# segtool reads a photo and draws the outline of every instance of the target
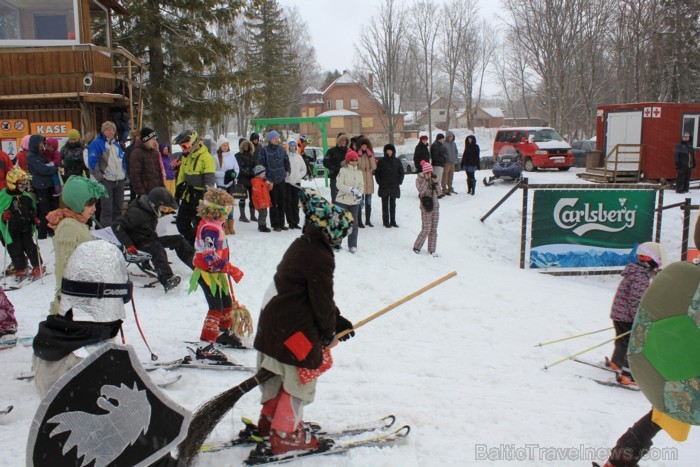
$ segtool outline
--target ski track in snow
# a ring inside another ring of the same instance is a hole
[[[590,459],[477,459],[478,446],[522,448],[533,443],[543,448],[610,448],[627,428],[650,409],[643,394],[602,386],[579,376],[610,379],[613,374],[570,361],[543,371],[544,365],[613,337],[613,330],[542,347],[536,344],[610,326],[609,309],[619,276],[555,277],[519,269],[522,194],[516,193],[483,223],[479,219],[511,189],[512,183],[499,181],[487,188],[480,182],[491,171],[478,171],[476,196],[466,195],[465,172],[455,173],[455,188],[460,194],[441,198],[437,258],[412,252],[412,244],[421,227],[414,175],[406,175],[397,207],[398,230],[381,227],[381,199],[373,196],[373,228],[360,229],[357,255],[348,253],[346,243],[336,257],[335,298],[342,313],[355,323],[454,270],[459,275],[357,330],[355,337],[333,349],[334,367],[321,377],[315,402],[305,409],[305,417],[331,429],[393,413],[399,424],[410,423],[413,431],[403,444],[387,448],[362,448],[345,454],[298,461],[297,466],[590,466]],[[187,294],[190,271],[171,253],[173,270],[184,278],[179,287],[165,296],[161,288],[139,288],[149,280],[135,276],[135,301],[143,329],[153,350],[166,362],[186,354],[184,340],[197,340],[207,307],[200,290]],[[229,237],[232,262],[246,273],[235,289],[237,299],[248,307],[256,323],[263,296],[288,245],[300,232],[258,233],[256,223],[235,222],[237,235]],[[1,405],[15,405],[14,411],[0,419],[0,445],[6,466],[24,466],[27,434],[39,401],[32,383],[14,379],[17,374],[31,370],[31,347],[20,347],[0,352],[5,377],[0,380]],[[182,379],[164,390],[171,398],[193,411],[208,399],[250,377],[251,373],[182,369]],[[8,294],[16,310],[20,336],[33,335],[52,298],[55,279],[50,277]],[[678,460],[642,461],[642,467],[694,467],[700,457],[700,440],[694,427],[687,442],[677,444],[662,432],[654,440],[656,448],[676,449]],[[259,412],[259,391],[255,389],[241,399],[214,430],[211,439],[230,439],[238,432],[242,415],[256,420]],[[662,240],[674,262],[680,258],[681,210],[664,210]],[[240,465],[251,448],[241,447],[198,457],[197,467]],[[573,169],[568,172],[540,171],[526,174],[532,183],[581,182],[575,175],[583,169]],[[150,357],[136,329],[131,308],[127,304],[126,337],[144,363]],[[241,364],[255,366],[255,351],[225,351]],[[600,362],[613,350],[610,343],[583,356],[587,361]],[[39,242],[49,270],[54,269],[51,240]],[[490,155],[493,135],[478,133],[483,156]],[[665,205],[681,201],[683,196],[666,191]],[[468,131],[455,129],[460,152]],[[415,141],[398,148],[399,153],[412,153]],[[320,178],[315,181],[327,197],[329,192]]]

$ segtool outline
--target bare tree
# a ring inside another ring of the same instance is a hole
[[[451,117],[452,100],[459,66],[465,41],[467,40],[468,29],[476,16],[476,0],[451,0],[445,7],[442,34],[439,46],[440,56],[440,68],[445,74],[447,78],[447,107],[446,126],[445,130],[449,130]]]
[[[360,34],[359,43],[355,47],[360,66],[365,73],[361,73],[361,79],[378,99],[384,111],[383,124],[388,134],[389,142],[393,144],[395,130],[400,116],[398,98],[405,83],[404,68],[402,64],[408,51],[405,41],[406,21],[406,12],[402,10],[398,1],[394,0],[385,0],[378,12]],[[373,84],[369,86],[368,77],[371,73]]]
[[[462,46],[460,50],[456,77],[461,89],[461,93],[465,103],[465,109],[467,117],[467,126],[471,128],[476,107],[480,105],[483,91],[483,86],[488,66],[493,60],[498,43],[495,29],[484,20],[479,25],[473,24],[468,26]]]
[[[589,0],[560,0],[556,2],[548,0],[502,0],[510,15],[510,22],[509,26],[520,52],[527,55],[541,81],[541,97],[543,106],[547,109],[550,122],[556,127],[561,127],[565,111],[570,107],[572,96],[570,75],[574,57],[580,47],[580,37],[589,4]]]
[[[409,27],[411,31],[410,38],[413,52],[419,65],[417,72],[422,88],[427,107],[429,140],[432,141],[432,103],[434,95],[435,79],[435,66],[438,36],[442,26],[439,22],[437,13],[438,9],[437,4],[432,0],[418,0],[411,8]]]

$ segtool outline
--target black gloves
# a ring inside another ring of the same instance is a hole
[[[230,170],[225,171],[224,178],[224,184],[227,184],[234,181],[236,179],[237,175],[237,174],[234,169],[230,169]]]
[[[352,330],[353,326],[351,322],[347,319],[340,315],[336,316],[336,335],[346,330]],[[355,335],[355,331],[351,331],[351,332],[339,338],[340,341],[345,341],[349,339]]]

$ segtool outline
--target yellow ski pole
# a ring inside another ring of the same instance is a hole
[[[550,364],[544,366],[544,371],[563,362],[574,358],[580,355],[595,349],[625,336],[631,333],[631,331],[627,332],[619,335],[614,338],[605,341],[601,343],[578,352],[563,358],[557,361]]]
[[[535,347],[539,347],[564,341],[576,338],[603,332],[614,328],[612,326],[607,328],[594,331],[587,332],[563,338],[542,343],[536,344]]]

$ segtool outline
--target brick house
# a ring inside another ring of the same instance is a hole
[[[348,73],[344,72],[340,77],[321,90],[309,88],[302,94],[300,106],[301,117],[327,116],[332,118],[326,128],[329,146],[335,145],[337,134],[342,132],[350,136],[363,134],[370,138],[375,147],[384,145],[388,141],[387,132],[383,124],[385,113],[381,104],[367,87],[353,79]],[[315,126],[308,124],[300,124],[300,133],[309,135],[313,141],[319,141],[321,136]],[[394,137],[396,144],[402,144],[404,124],[403,115],[399,115]]]
[[[473,116],[472,127],[497,128],[504,126],[504,116],[503,111],[499,108],[487,108],[477,107]],[[467,116],[465,112],[458,116],[458,123],[461,128],[466,128],[467,124]]]

